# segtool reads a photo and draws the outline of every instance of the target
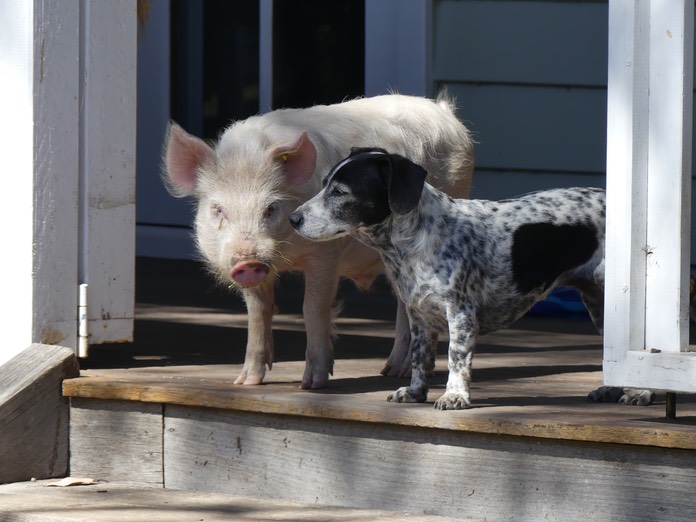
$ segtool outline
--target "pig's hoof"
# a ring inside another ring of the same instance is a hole
[[[423,391],[418,391],[414,392],[408,387],[401,387],[393,393],[389,395],[387,399],[389,402],[406,403],[411,403],[424,402],[427,397],[427,392]]]
[[[411,352],[407,344],[405,348],[402,345],[395,345],[384,367],[380,373],[384,376],[395,377],[410,377],[412,369],[411,356]]]
[[[460,410],[470,408],[470,400],[462,394],[449,392],[445,394],[435,401],[434,407],[438,410]]]
[[[235,379],[234,384],[251,385],[257,385],[262,384],[265,375],[251,374],[247,374],[247,372],[243,372]]]
[[[327,385],[328,381],[328,377],[324,378],[303,379],[299,387],[301,389],[319,389],[323,388]]]
[[[381,375],[389,377],[399,377],[401,378],[410,377],[412,369],[410,364],[405,366],[395,365],[390,365],[388,361],[387,363],[381,371]]]

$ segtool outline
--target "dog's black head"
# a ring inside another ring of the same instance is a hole
[[[313,239],[330,239],[347,234],[358,228],[376,225],[382,222],[393,212],[397,214],[405,214],[411,211],[419,202],[427,173],[422,167],[401,156],[376,148],[354,148],[349,156],[334,167],[324,180],[322,191],[290,215],[290,222],[301,235]]]

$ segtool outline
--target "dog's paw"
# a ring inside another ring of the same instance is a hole
[[[588,401],[599,402],[620,403],[630,405],[648,406],[652,404],[654,399],[654,392],[650,390],[630,388],[624,388],[608,386],[603,386],[591,392],[587,397]]]
[[[654,392],[646,389],[624,388],[623,390],[623,394],[618,401],[619,403],[631,405],[648,406],[652,404],[654,399]]]
[[[409,387],[401,387],[393,393],[389,395],[387,399],[389,402],[406,403],[413,403],[424,402],[427,397],[427,392],[420,392],[422,391],[415,392]]]
[[[596,402],[600,402],[617,403],[620,399],[624,392],[622,388],[609,386],[603,386],[594,390],[588,394],[587,399],[589,401]]]
[[[457,410],[468,409],[470,406],[470,402],[469,398],[459,393],[447,392],[445,394],[435,401],[434,408],[438,410]]]

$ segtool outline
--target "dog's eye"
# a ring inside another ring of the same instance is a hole
[[[331,195],[335,196],[339,196],[346,195],[347,191],[343,188],[340,186],[334,186],[331,191]]]

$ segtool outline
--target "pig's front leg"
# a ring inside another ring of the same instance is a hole
[[[410,345],[412,367],[411,380],[409,387],[401,387],[388,396],[388,401],[404,403],[423,402],[427,399],[429,384],[429,378],[434,371],[438,334],[425,322],[420,320],[412,315],[409,315],[410,329],[411,334]]]
[[[307,338],[306,361],[305,371],[300,385],[300,389],[318,389],[324,387],[333,373],[332,309],[336,294],[338,285],[337,263],[331,253],[322,251],[321,256],[309,261],[305,270],[305,292],[303,310]]]
[[[246,303],[248,315],[248,335],[244,367],[241,373],[234,382],[235,384],[256,385],[261,384],[265,375],[267,366],[270,371],[274,357],[273,350],[272,319],[274,308],[274,289],[272,280],[255,287],[244,291],[244,296]]]
[[[411,375],[410,327],[405,305],[401,299],[397,297],[398,304],[395,327],[395,336],[393,348],[387,361],[381,372],[382,375],[388,376],[407,377]]]

